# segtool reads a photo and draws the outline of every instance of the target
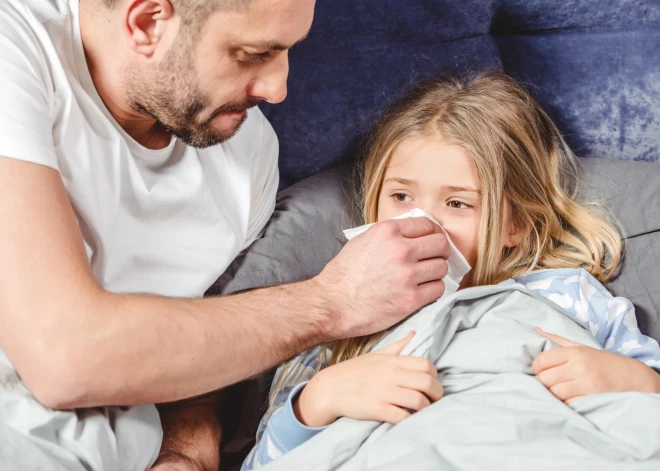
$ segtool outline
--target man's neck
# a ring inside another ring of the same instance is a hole
[[[150,149],[160,149],[168,146],[171,141],[171,135],[152,117],[139,112],[131,107],[121,89],[122,85],[119,74],[121,61],[112,53],[113,49],[103,46],[113,42],[106,39],[108,28],[112,28],[112,23],[99,24],[99,16],[91,8],[90,2],[79,2],[80,29],[87,66],[94,85],[101,99],[112,116],[125,132],[140,144]]]

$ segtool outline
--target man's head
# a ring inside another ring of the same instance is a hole
[[[306,36],[312,23],[315,0],[98,0],[103,2],[106,15],[117,20],[123,37],[121,44],[126,44],[122,74],[123,99],[136,111],[155,118],[157,122],[187,144],[197,147],[207,147],[225,141],[234,135],[246,117],[247,110],[262,101],[277,103],[283,101],[287,94],[286,82],[288,74],[288,49]]]

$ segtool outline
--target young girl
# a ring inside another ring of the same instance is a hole
[[[419,207],[438,221],[473,268],[461,283],[461,288],[494,284],[519,284],[553,301],[593,333],[605,350],[597,350],[539,331],[561,347],[539,354],[532,366],[538,380],[561,400],[569,403],[585,395],[621,391],[660,392],[660,353],[659,343],[639,333],[632,304],[626,299],[612,296],[600,283],[609,279],[619,266],[622,244],[619,233],[592,206],[577,201],[577,163],[554,124],[527,92],[503,74],[487,73],[468,81],[440,80],[419,84],[379,120],[371,136],[363,181],[363,205],[366,224],[389,219]],[[396,423],[440,398],[443,392],[433,365],[424,359],[397,356],[412,336],[381,351],[368,353],[383,334],[337,341],[331,346],[322,346],[279,368],[273,387],[271,405],[259,428],[257,444],[243,464],[243,471],[257,468],[306,441],[341,416]]]

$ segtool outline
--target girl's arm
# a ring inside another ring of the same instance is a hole
[[[632,303],[627,299],[613,296],[594,278],[583,269],[571,276],[549,279],[541,294],[556,302],[590,331],[605,350],[594,349],[539,330],[540,334],[545,336],[561,348],[541,352],[531,365],[538,380],[543,384],[560,400],[569,403],[584,396],[601,393],[630,391],[660,393],[660,348],[657,341],[644,335],[639,331]],[[537,279],[536,286],[540,286]]]
[[[660,347],[657,341],[641,333],[638,327],[633,304],[626,298],[612,296],[604,286],[585,270],[561,269],[563,270],[551,270],[523,278],[519,282],[529,289],[555,302],[582,325],[591,331],[595,338],[606,351],[637,359],[660,373]]]
[[[573,309],[569,310],[590,330],[597,340],[606,351],[633,358],[660,372],[660,347],[657,341],[641,333],[637,324],[634,305],[626,298],[612,296],[606,288],[585,270],[581,270],[577,282],[568,284],[573,294],[575,301]]]
[[[292,364],[292,370],[273,399],[268,411],[261,420],[257,434],[257,441],[241,467],[241,471],[249,471],[261,467],[281,455],[300,445],[324,429],[326,427],[313,428],[305,426],[297,419],[293,410],[293,405],[302,390],[311,378],[316,374],[317,370],[325,367],[317,368],[319,348],[316,348],[294,360]],[[282,372],[282,366],[277,371],[272,385],[276,384]]]
[[[243,470],[249,470],[264,464],[300,445],[340,417],[393,423],[397,423],[442,397],[443,390],[437,379],[437,369],[428,359],[399,355],[415,333],[411,332],[407,337],[379,350],[336,364],[324,369],[315,375],[316,368],[309,368],[296,378],[314,376],[309,383],[303,382],[283,393],[282,406],[273,413],[269,420],[265,417],[259,442],[243,464]]]
[[[264,425],[260,438],[244,462],[241,471],[247,471],[261,467],[276,458],[290,451],[304,443],[326,428],[325,426],[315,428],[306,426],[298,420],[293,410],[293,405],[302,390],[309,383],[305,381],[292,389],[285,401],[270,417]]]

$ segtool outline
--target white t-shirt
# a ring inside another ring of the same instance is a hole
[[[23,160],[58,170],[76,213],[93,273],[102,286],[111,292],[156,294],[173,297],[200,297],[237,255],[259,235],[273,211],[279,175],[277,169],[278,143],[273,129],[260,111],[254,108],[238,134],[224,144],[202,150],[193,149],[174,139],[167,148],[153,151],[143,147],[126,134],[107,111],[94,86],[86,64],[79,28],[77,0],[0,0],[0,156]],[[9,359],[0,348],[0,444],[14,453],[0,454],[0,469],[125,470],[149,468],[158,454],[162,435],[158,413],[153,405],[124,408],[112,407],[89,409],[80,413],[48,410],[39,404],[21,382]]]
[[[114,292],[155,294],[174,297],[200,297],[239,253],[259,235],[273,211],[279,176],[277,168],[278,142],[272,127],[257,108],[252,109],[238,134],[225,143],[203,150],[194,149],[173,138],[169,146],[160,150],[150,150],[137,143],[113,119],[96,91],[87,67],[79,29],[77,0],[1,0],[0,5],[0,155],[44,165],[59,171],[77,216],[94,276],[105,289]]]

